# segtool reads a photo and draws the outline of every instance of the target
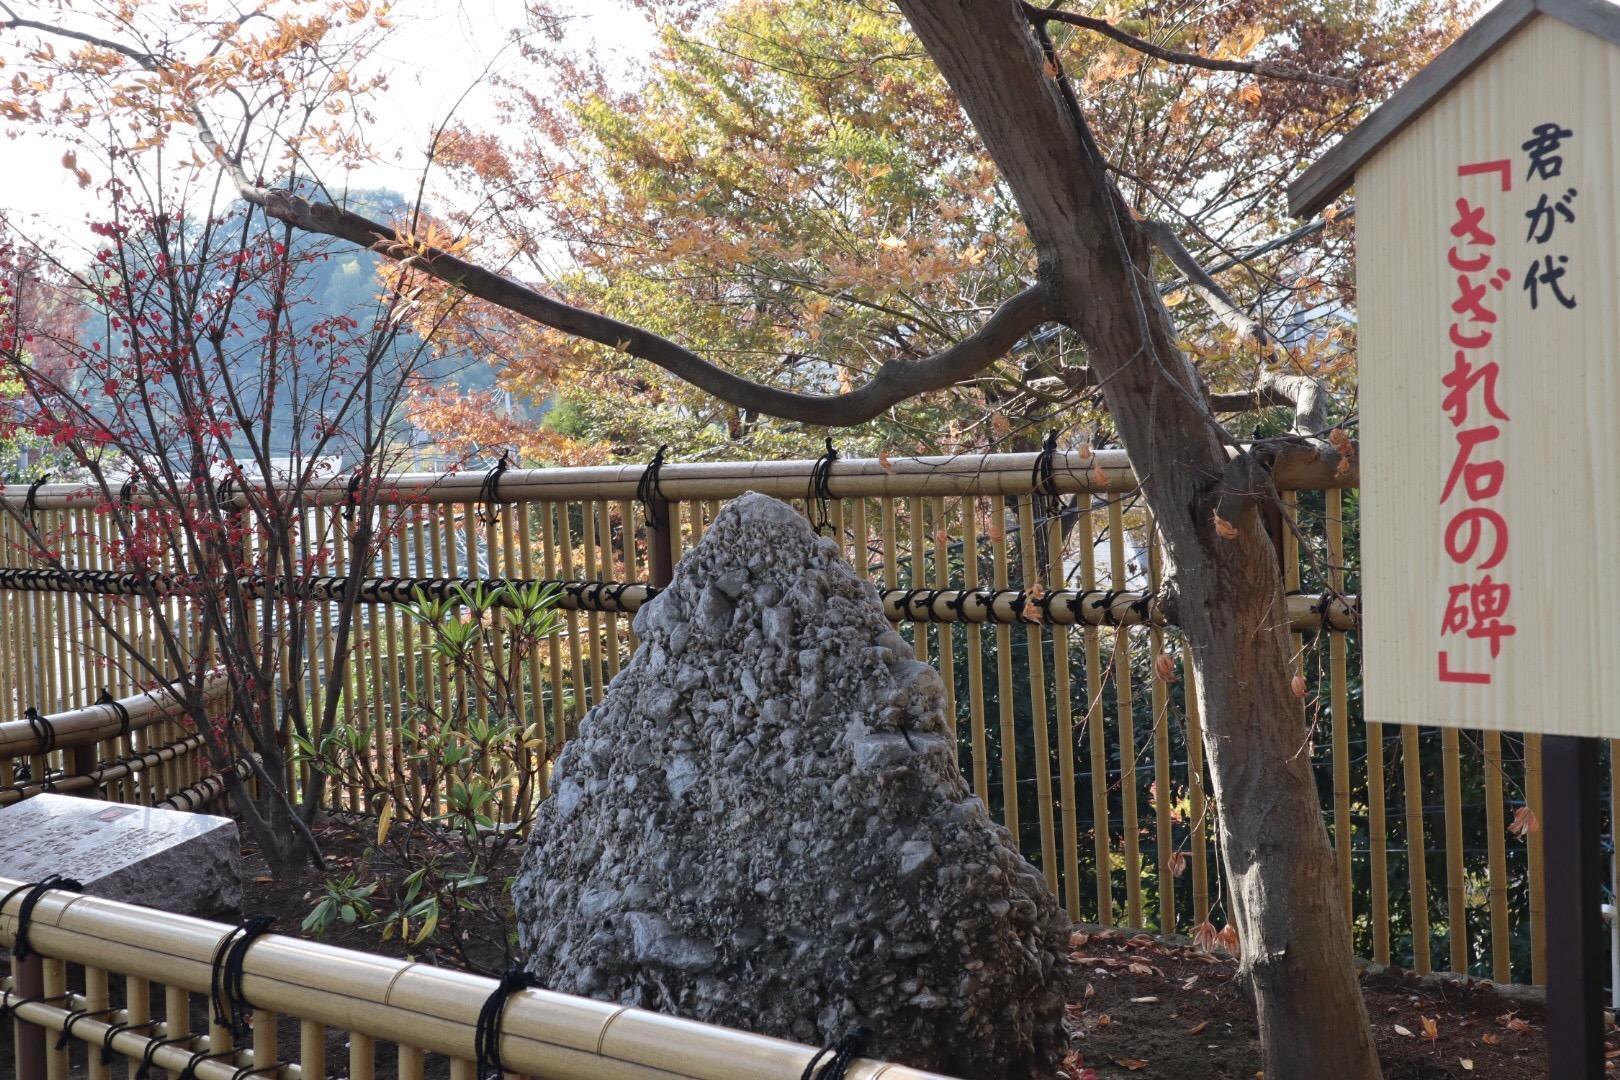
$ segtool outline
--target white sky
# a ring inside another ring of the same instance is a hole
[[[524,26],[523,0],[397,0],[389,14],[398,27],[374,59],[389,71],[389,90],[372,103],[377,122],[370,132],[379,160],[351,174],[348,183],[353,188],[385,187],[413,193],[430,132],[469,87],[480,82],[491,63],[496,73],[516,62],[506,45],[510,29]],[[30,131],[0,143],[0,207],[16,225],[38,236],[54,236],[84,244],[83,222],[95,203],[95,186],[83,191],[60,163],[66,143],[47,134]],[[571,16],[570,36],[578,48],[595,50],[610,71],[632,72],[654,42],[650,24],[622,0],[562,0],[556,5]],[[474,127],[493,122],[493,94],[482,86],[473,91],[457,112]],[[330,185],[342,177],[325,177]]]

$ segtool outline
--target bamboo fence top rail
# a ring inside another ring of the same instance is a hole
[[[26,719],[0,722],[0,759],[40,754],[53,749],[62,749],[98,743],[119,736],[123,730],[123,717],[113,704],[103,703],[43,716],[49,732],[49,747],[36,724]],[[181,704],[166,690],[158,688],[117,701],[129,712],[129,730],[138,730],[181,713]],[[228,693],[229,682],[221,675],[208,679],[204,689],[205,701],[211,702]]]
[[[729,1080],[801,1076],[817,1050],[812,1047],[603,1002],[539,990],[514,994],[502,1013],[500,1054],[510,1072],[566,1080],[619,1080],[623,1078]],[[488,978],[272,934],[258,939],[245,954],[243,992],[254,1007],[460,1058],[471,1057],[479,1010],[497,984]],[[41,900],[31,916],[30,943],[44,956],[140,977],[207,995],[215,949],[234,928],[229,925],[53,890]],[[863,1059],[850,1065],[849,1080],[929,1080],[938,1074]],[[0,911],[0,943],[13,943],[20,899]],[[0,895],[26,883],[0,877]]]
[[[906,457],[887,459],[838,458],[831,467],[829,486],[832,497],[937,496],[980,494],[1026,494],[1033,490],[1033,472],[1041,453]],[[670,500],[724,499],[750,490],[783,498],[804,498],[809,492],[816,459],[780,461],[665,463],[659,472],[659,491]],[[645,466],[629,465],[504,470],[496,484],[496,502],[596,500],[635,499]],[[1060,493],[1121,493],[1136,490],[1137,480],[1125,450],[1106,449],[1088,453],[1066,450],[1052,455],[1053,487]],[[390,473],[378,483],[378,500],[385,503],[472,503],[485,501],[486,468],[471,467],[451,473]],[[1341,473],[1336,453],[1300,445],[1279,454],[1272,474],[1279,490],[1346,488],[1359,485],[1354,459]],[[6,486],[0,498],[21,510],[30,503],[40,510],[99,505],[105,501],[100,488],[86,482]],[[304,492],[308,505],[339,505],[348,500],[353,476],[346,474],[315,480]],[[130,500],[138,506],[157,502],[148,491],[135,489]],[[229,496],[235,506],[246,505],[242,494]]]

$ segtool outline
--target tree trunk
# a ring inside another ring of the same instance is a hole
[[[1322,820],[1299,700],[1294,698],[1282,585],[1272,545],[1254,511],[1255,500],[1233,502],[1223,483],[1230,455],[1195,372],[1177,346],[1174,328],[1149,275],[1148,246],[1114,189],[1081,115],[1066,102],[1017,0],[899,0],[903,11],[959,98],[1020,205],[1039,255],[1039,277],[1066,321],[1081,337],[1162,535],[1167,576],[1176,583],[1170,603],[1193,655],[1230,892],[1230,912],[1241,937],[1242,967],[1255,993],[1267,1076],[1279,1080],[1328,1076],[1350,1080],[1376,1080],[1380,1073],[1354,968],[1352,941],[1343,917],[1334,862]],[[1217,536],[1213,519],[1218,494],[1238,533],[1233,540]]]

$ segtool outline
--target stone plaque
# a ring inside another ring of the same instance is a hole
[[[239,912],[242,898],[241,856],[237,824],[230,818],[115,803],[46,793],[0,809],[0,876],[32,882],[56,873],[81,881],[87,894],[185,914],[216,915]]]

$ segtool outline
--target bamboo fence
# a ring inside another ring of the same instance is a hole
[[[640,466],[505,471],[491,497],[485,472],[392,475],[379,482],[378,499],[393,513],[375,566],[343,566],[347,477],[333,477],[306,492],[306,553],[334,573],[302,582],[313,640],[301,685],[318,689],[334,666],[329,598],[351,570],[365,577],[365,606],[343,684],[345,717],[373,732],[372,760],[384,778],[398,775],[413,701],[449,701],[458,687],[402,605],[419,588],[442,595],[464,580],[564,581],[560,628],[525,658],[524,719],[539,735],[537,793],[544,795],[548,763],[636,648],[631,618],[729,499],[751,489],[793,501],[879,590],[890,618],[941,671],[957,721],[962,772],[1078,920],[1188,933],[1225,920],[1214,803],[1207,779],[1187,654],[1156,604],[1161,575],[1151,521],[1136,499],[1136,479],[1122,451],[835,461],[824,501],[811,486],[817,461],[664,465],[649,520]],[[1354,472],[1305,451],[1279,461],[1276,479],[1284,497],[1271,525],[1288,591],[1287,612],[1308,693],[1302,707],[1350,923],[1362,952],[1374,961],[1520,981],[1542,981],[1545,933],[1538,739],[1493,733],[1395,727],[1361,715]],[[15,716],[32,702],[85,701],[94,686],[135,693],[141,673],[87,614],[94,606],[137,642],[150,633],[112,558],[106,500],[81,486],[53,484],[35,490],[30,507],[68,572],[53,571],[10,519],[0,529],[0,707]],[[324,795],[333,808],[365,810],[366,793],[336,784]],[[1051,482],[1036,492],[1040,464],[1050,465]]]
[[[219,946],[237,927],[54,890],[34,907],[27,936],[33,955],[13,965],[0,1005],[14,1005],[18,1080],[65,1080],[70,1075],[109,1080],[113,1070],[100,1054],[104,1045],[127,1062],[132,1077],[143,1058],[174,1076],[190,1066],[196,1080],[230,1080],[248,1073],[273,1080],[373,1080],[379,1075],[418,1080],[447,1058],[451,1080],[474,1080],[477,1016],[498,983],[485,977],[274,935],[256,938],[243,954],[241,992],[252,1008],[251,1036],[238,1046],[209,1003]],[[552,1080],[760,1080],[803,1076],[816,1048],[608,1003],[529,988],[509,997],[501,1016],[499,1050],[508,1077],[543,1076]],[[848,1080],[929,1080],[937,1075],[862,1058],[849,1065]],[[15,942],[20,897],[0,911],[0,943],[10,948]],[[0,896],[23,884],[0,876]]]

